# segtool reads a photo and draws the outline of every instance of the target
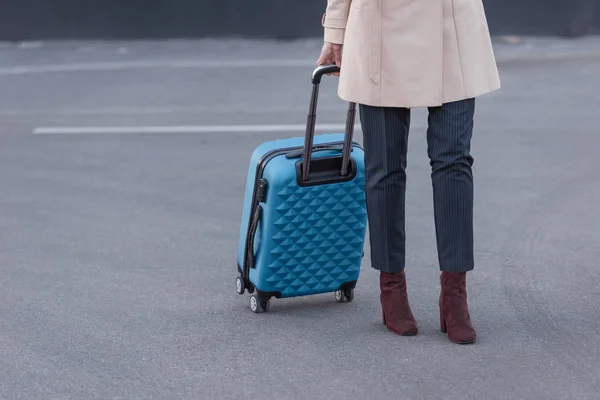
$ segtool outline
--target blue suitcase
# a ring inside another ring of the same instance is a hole
[[[251,294],[250,301],[251,310],[257,313],[269,311],[271,298],[287,298],[332,292],[338,302],[352,301],[361,266],[367,222],[364,186],[364,153],[362,147],[352,140],[356,109],[354,102],[349,104],[345,134],[314,135],[318,93],[322,75],[340,70],[335,64],[316,68],[312,75],[313,86],[305,137],[271,141],[258,146],[252,154],[248,174],[240,229],[237,260],[239,276],[236,281],[237,292],[242,295],[247,291]]]

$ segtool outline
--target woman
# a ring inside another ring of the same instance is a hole
[[[476,332],[471,322],[467,303],[466,273],[474,269],[473,240],[473,159],[470,153],[475,98],[501,87],[482,0],[329,0],[322,22],[324,29],[324,45],[317,65],[336,63],[341,67],[338,95],[344,100],[359,104],[365,151],[367,208],[369,219],[372,267],[380,271],[381,303],[384,323],[390,331],[402,335],[417,335],[418,328],[408,301],[405,276],[405,215],[406,159],[411,107],[428,107],[428,155],[430,159],[438,256],[441,273],[441,291],[439,300],[441,329],[453,343],[475,343]]]

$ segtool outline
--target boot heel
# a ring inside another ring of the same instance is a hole
[[[440,329],[442,333],[447,333],[447,327],[446,322],[443,316],[440,311]]]

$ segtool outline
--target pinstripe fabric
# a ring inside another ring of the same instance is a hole
[[[440,269],[451,272],[465,272],[474,269],[473,244],[473,182],[472,169],[473,159],[470,154],[470,143],[472,135],[475,100],[469,99],[429,108],[427,139],[433,189],[434,214],[438,255]],[[373,268],[386,272],[401,272],[405,266],[405,204],[407,149],[411,110],[402,108],[374,107],[360,104],[360,115],[365,153],[366,181],[366,194],[372,262]]]
[[[365,158],[366,198],[371,249],[371,258],[373,267],[385,272],[399,272],[404,269],[405,261],[405,202],[407,151],[410,117],[410,110],[405,108],[398,108],[376,107],[360,105],[360,116],[363,133],[363,145],[365,152]]]

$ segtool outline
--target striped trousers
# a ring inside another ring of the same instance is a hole
[[[474,269],[473,230],[473,181],[472,168],[473,160],[470,151],[475,105],[475,99],[468,99],[429,108],[427,138],[433,189],[434,216],[439,266],[441,270],[451,272],[466,272]],[[366,194],[372,262],[373,268],[385,272],[401,272],[405,267],[405,203],[407,152],[410,117],[410,109],[359,105],[365,155],[366,179]]]

